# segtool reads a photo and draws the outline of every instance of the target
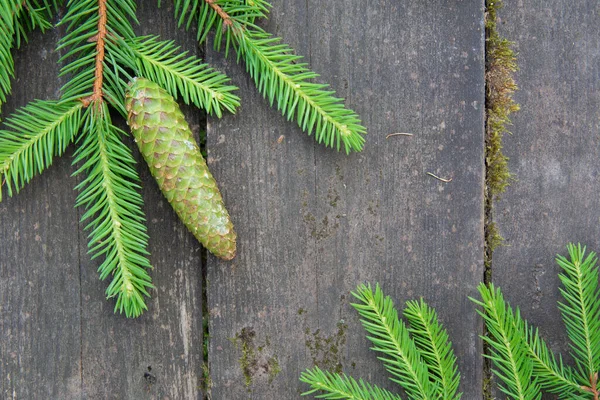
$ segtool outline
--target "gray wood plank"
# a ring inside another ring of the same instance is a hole
[[[78,242],[80,234],[76,228],[78,216],[73,207],[76,195],[72,189],[76,180],[67,178],[72,172],[69,152],[40,176],[36,177],[15,197],[9,198],[6,192],[0,210],[0,399],[77,398],[81,392],[80,333],[80,287]],[[13,94],[3,110],[5,116],[34,98],[55,99],[62,82],[56,79],[58,55],[52,51],[58,39],[57,32],[42,36],[39,32],[34,32],[24,50],[16,52],[16,78],[13,84]]]
[[[84,397],[91,399],[105,398],[118,399],[202,399],[202,356],[201,247],[180,221],[160,192],[131,138],[126,138],[139,161],[138,168],[143,184],[143,194],[148,227],[150,259],[154,269],[151,274],[156,290],[151,291],[152,297],[148,302],[149,309],[141,318],[130,320],[113,314],[114,301],[105,301],[104,291],[109,282],[99,283],[96,270],[99,262],[89,260],[84,235],[80,244],[82,277],[82,352]],[[138,2],[138,18],[141,22],[136,32],[141,35],[158,34],[165,39],[172,39],[193,54],[198,52],[195,34],[178,29],[175,24],[172,2],[166,2],[160,10],[154,2]],[[187,121],[197,135],[203,115],[197,109],[185,108]]]
[[[364,153],[346,156],[321,147],[267,105],[233,61],[222,62],[222,56],[209,51],[208,59],[223,66],[241,88],[243,107],[236,116],[210,121],[208,140],[210,165],[220,184],[239,234],[239,256],[229,264],[209,257],[208,294],[210,317],[210,359],[213,398],[246,398],[269,399],[295,398],[308,387],[297,380],[301,371],[316,364],[332,370],[342,370],[386,387],[392,387],[369,345],[350,305],[350,293],[360,282],[378,282],[399,303],[422,296],[438,309],[442,320],[447,325],[460,360],[464,398],[481,398],[480,324],[468,299],[483,276],[483,39],[481,2],[378,1],[302,2],[276,0],[266,29],[280,35],[311,63],[363,119],[370,133]],[[447,185],[426,175],[426,171],[454,179]],[[415,133],[413,138],[384,136],[399,131]]]
[[[553,350],[568,356],[569,344],[556,304],[559,297],[559,268],[554,261],[556,253],[567,255],[566,244],[570,242],[588,244],[588,250],[600,251],[600,196],[600,177],[598,137],[600,124],[600,8],[598,1],[551,1],[509,2],[500,13],[502,34],[515,42],[520,70],[515,77],[520,88],[515,97],[522,110],[513,116],[513,135],[505,139],[505,154],[510,157],[509,166],[516,179],[496,206],[495,219],[507,246],[497,249],[493,257],[493,281],[501,287],[510,303],[520,307],[524,317],[536,325]]]

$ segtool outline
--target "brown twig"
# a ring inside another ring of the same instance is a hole
[[[99,18],[97,28],[98,26],[98,33],[89,40],[92,41],[96,41],[95,75],[92,95],[81,99],[85,107],[89,106],[92,103],[98,102],[98,105],[102,100],[103,96],[103,92],[102,88],[103,84],[103,64],[105,53],[105,40],[107,33],[106,27],[107,21],[107,17],[106,0],[98,0],[98,10]]]
[[[450,183],[452,180],[452,178],[447,179],[443,178],[440,177],[430,172],[427,172],[427,175],[431,176],[436,179],[446,183]]]
[[[392,133],[387,135],[386,138],[387,140],[389,137],[398,136],[413,136],[413,134],[411,133],[405,133],[401,132],[403,133]]]
[[[233,23],[230,16],[214,1],[216,0],[205,0],[208,5],[214,10],[217,12],[217,13],[221,18],[226,26],[230,27],[234,24]]]

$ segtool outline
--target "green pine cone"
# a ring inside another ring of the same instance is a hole
[[[229,260],[234,258],[236,251],[236,234],[216,182],[211,174],[188,125],[177,103],[171,95],[152,81],[142,78],[134,78],[126,94],[126,107],[128,114],[128,123],[138,146],[161,190],[179,217],[198,240],[211,252],[222,259]]]

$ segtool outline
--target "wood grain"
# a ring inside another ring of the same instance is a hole
[[[362,118],[369,131],[365,152],[348,156],[316,145],[312,139],[270,108],[236,62],[208,49],[207,59],[232,75],[241,89],[242,107],[237,115],[209,121],[208,142],[210,165],[222,189],[240,238],[238,257],[228,264],[208,257],[208,296],[210,316],[210,359],[213,398],[245,398],[268,399],[295,398],[308,387],[298,381],[301,370],[317,365],[332,370],[342,370],[386,387],[394,388],[369,346],[350,303],[350,291],[363,282],[380,282],[401,308],[405,300],[423,297],[438,310],[453,339],[463,377],[464,398],[481,398],[480,322],[467,298],[483,277],[483,39],[481,2],[413,1],[375,1],[303,2],[276,0],[266,29],[281,37],[309,60],[312,66]],[[426,171],[454,179],[446,184],[429,176]],[[412,132],[414,136],[385,138],[388,133]]]
[[[81,394],[80,285],[78,243],[80,234],[77,228],[78,215],[73,206],[76,194],[72,189],[76,181],[71,178],[70,151],[65,156],[57,160],[42,176],[36,177],[16,196],[4,199],[0,206],[0,398],[11,399],[52,398],[76,398]],[[3,110],[5,116],[34,98],[55,98],[63,81],[56,79],[58,55],[52,51],[58,39],[57,31],[46,35],[35,32],[26,48],[15,53],[16,77],[13,83],[13,93]]]

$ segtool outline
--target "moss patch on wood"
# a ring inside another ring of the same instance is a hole
[[[269,386],[281,371],[281,367],[277,355],[268,355],[267,350],[270,345],[270,341],[267,337],[264,344],[260,346],[255,346],[256,331],[251,327],[241,329],[234,338],[230,338],[230,340],[238,350],[242,350],[238,362],[244,376],[245,384],[249,391],[255,379],[265,377]]]
[[[342,373],[342,363],[343,359],[342,352],[342,348],[346,343],[346,336],[347,324],[340,322],[337,325],[337,331],[331,335],[324,335],[319,328],[313,332],[307,328],[305,332],[306,337],[305,344],[309,351],[314,365],[324,370],[328,370],[337,373]]]

